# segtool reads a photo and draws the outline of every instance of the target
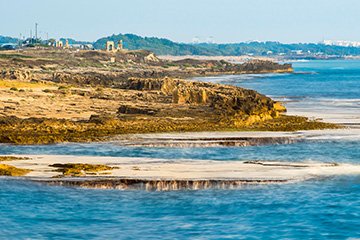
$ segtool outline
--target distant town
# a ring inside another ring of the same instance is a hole
[[[263,42],[255,40],[246,42],[223,44],[218,44],[214,43],[213,39],[209,38],[207,42],[201,42],[197,39],[191,43],[178,43],[167,39],[154,37],[143,37],[132,34],[119,34],[101,38],[94,42],[86,41],[81,41],[69,38],[61,38],[57,40],[53,38],[48,38],[45,40],[35,36],[29,37],[25,39],[22,35],[19,38],[0,36],[0,50],[12,50],[22,48],[42,47],[75,48],[83,50],[104,50],[123,49],[136,50],[140,49],[153,51],[156,55],[164,55],[183,56],[187,55],[210,56],[248,56],[249,58],[261,56],[269,57],[281,60],[288,59],[345,59],[358,58],[360,55],[360,42],[338,40],[340,41],[324,40],[318,43],[294,43],[288,44],[272,41]]]

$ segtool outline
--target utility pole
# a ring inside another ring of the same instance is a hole
[[[35,45],[37,45],[37,29],[38,23],[35,23],[35,42],[36,40]]]

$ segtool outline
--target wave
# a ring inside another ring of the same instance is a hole
[[[255,79],[271,78],[281,76],[287,76],[291,74],[289,73],[264,73],[262,74],[250,74],[230,75],[225,75],[201,77],[197,77],[189,79],[187,80],[192,81],[198,81],[214,83],[232,83],[250,80]]]

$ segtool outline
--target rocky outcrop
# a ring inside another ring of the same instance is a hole
[[[121,105],[118,110],[118,113],[129,114],[140,114],[149,115],[153,115],[158,111],[156,110],[145,106],[141,106],[125,105]]]
[[[91,74],[78,74],[58,73],[53,73],[52,77],[52,81],[58,83],[65,83],[70,84],[68,83],[74,84],[81,85],[85,85],[100,86],[98,85],[105,86],[111,86],[112,82],[111,78],[110,78],[103,74],[95,74],[97,73]]]
[[[7,70],[2,70],[4,71],[0,71],[0,79],[15,80],[25,81],[29,81],[33,79],[34,78],[34,74],[32,72],[28,71],[23,71],[15,70],[17,71]]]
[[[159,79],[135,79],[133,78],[126,81],[122,84],[122,88],[143,91],[161,91],[163,94],[172,96],[172,103],[179,104],[205,105],[210,107],[215,110],[220,110],[227,113],[240,114],[244,116],[257,115],[269,115],[269,118],[278,116],[279,111],[286,111],[286,108],[275,102],[271,99],[253,90],[246,89],[239,87],[201,82],[193,82],[169,78]]]
[[[236,72],[243,72],[245,71],[250,73],[254,73],[275,72],[293,72],[292,64],[281,64],[270,61],[269,61],[254,59],[255,60],[250,60],[240,65],[233,65],[226,67],[229,69]]]

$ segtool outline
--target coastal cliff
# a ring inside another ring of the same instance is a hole
[[[207,74],[230,74],[276,72],[292,72],[291,65],[254,60],[241,64],[233,64],[223,61],[203,61],[187,59],[175,62],[160,60],[150,51],[133,51],[114,53],[95,51],[72,52],[68,50],[57,51],[43,50],[28,50],[17,54],[13,54],[0,58],[0,96],[0,143],[33,144],[72,141],[93,141],[106,140],[117,134],[192,131],[243,130],[288,130],[334,128],[338,126],[314,121],[310,121],[306,118],[286,116],[280,115],[287,109],[277,102],[255,91],[234,86],[188,81],[169,76],[185,76]]]

